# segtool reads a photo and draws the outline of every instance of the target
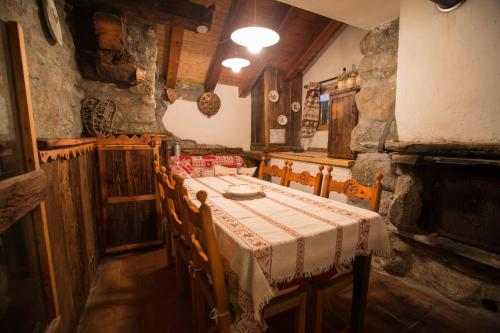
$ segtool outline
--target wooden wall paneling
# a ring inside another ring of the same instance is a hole
[[[27,171],[34,171],[40,168],[36,143],[36,137],[32,107],[32,103],[29,82],[29,75],[23,30],[21,26],[16,22],[8,22],[7,27],[13,72],[16,84],[16,97],[19,114],[19,121],[22,134],[22,142]],[[32,212],[33,219],[38,248],[38,252],[42,277],[45,282],[43,285],[47,309],[48,319],[54,319],[59,315],[60,311],[55,279],[54,267],[52,260],[52,253],[45,207],[45,203],[43,200]]]
[[[42,164],[42,168],[48,176],[49,186],[46,202],[47,217],[49,221],[49,232],[51,239],[51,246],[54,254],[53,261],[55,269],[56,284],[61,304],[61,328],[63,332],[73,331],[78,323],[79,318],[83,310],[90,288],[91,283],[95,276],[98,255],[96,240],[96,218],[92,203],[96,195],[95,179],[94,175],[96,167],[93,152],[67,160],[57,160]]]
[[[102,253],[106,253],[108,228],[109,215],[107,207],[108,195],[108,187],[106,182],[107,176],[107,169],[108,167],[106,163],[106,151],[99,148],[97,149],[98,156],[98,173],[100,206],[99,217],[99,230],[98,230],[100,237],[99,236],[100,252]]]
[[[302,73],[298,73],[292,80],[288,82],[288,86],[290,97],[290,111],[291,109],[291,105],[294,101],[298,101],[301,105],[300,112],[291,112],[290,123],[290,130],[291,134],[290,143],[293,146],[298,146],[300,143],[300,131],[301,127],[303,103],[302,99],[303,79]]]
[[[283,76],[282,72],[276,69],[268,68],[264,72],[264,87],[263,91],[264,95],[264,115],[265,119],[264,130],[265,146],[269,146],[273,145],[278,146],[289,145],[289,123],[285,126],[278,125],[277,118],[280,114],[285,114],[290,120],[289,107],[287,110],[288,98],[288,93],[286,89],[284,89]],[[286,133],[285,135],[286,141],[282,144],[270,144],[270,129],[285,129]],[[268,97],[268,95],[271,90],[277,90],[280,95],[278,102],[272,102]]]
[[[66,237],[72,237],[66,234],[66,230],[64,221],[68,220],[70,224],[74,221],[67,204],[72,199],[67,197],[69,191],[64,191],[65,178],[69,177],[64,173],[64,164],[57,162],[43,165],[43,167],[48,176],[50,185],[48,191],[46,202],[47,211],[50,212],[50,218],[49,233],[51,237],[51,246],[54,254],[53,259],[58,294],[61,296],[59,300],[62,311],[61,316],[62,320],[61,325],[62,331],[71,329],[77,323],[76,314],[76,308],[74,296],[72,291],[74,276],[70,268],[69,256],[72,252],[67,250]],[[64,200],[59,199],[64,197]]]
[[[83,244],[84,244],[86,272],[87,279],[85,279],[86,285],[86,290],[90,290],[90,284],[94,276],[97,269],[98,258],[97,233],[96,227],[97,215],[96,203],[97,199],[97,181],[96,174],[97,166],[95,162],[95,154],[86,154],[86,158],[82,158],[79,164],[80,172],[80,185],[81,193],[83,193],[81,202],[82,206],[83,219],[82,221],[83,231],[82,235],[84,240]]]
[[[292,114],[290,104],[291,92],[290,83],[285,83],[283,79],[283,74],[280,70],[273,68],[267,68],[252,89],[252,141],[251,150],[257,150],[276,151],[291,150],[292,135]],[[270,129],[285,129],[285,142],[278,144],[271,144],[270,139]],[[279,99],[276,103],[269,100],[268,95],[271,90],[277,90],[279,94]],[[284,127],[277,122],[278,115],[284,115],[288,117],[288,122]],[[294,94],[299,90],[295,85]]]
[[[253,150],[260,146],[264,146],[265,142],[264,137],[264,96],[264,92],[263,77],[261,76],[254,86],[251,91],[251,145]]]

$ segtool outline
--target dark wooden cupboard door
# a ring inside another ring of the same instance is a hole
[[[337,93],[330,94],[329,106],[330,106],[329,136],[328,147],[328,156],[335,158],[352,159],[356,157],[350,148],[351,134],[352,130],[357,125],[358,115],[355,98],[358,89],[354,89]]]
[[[161,228],[161,217],[160,208],[157,199],[155,181],[153,169],[153,161],[159,158],[159,150],[161,139],[146,135],[140,137],[121,135],[117,137],[98,137],[97,143],[99,167],[99,175],[101,202],[101,245],[106,253],[111,253],[120,251],[162,244],[163,239]]]

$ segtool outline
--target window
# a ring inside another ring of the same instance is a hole
[[[329,94],[323,92],[320,96],[320,117],[319,121],[318,130],[321,131],[323,130],[326,131],[328,130],[329,116]]]

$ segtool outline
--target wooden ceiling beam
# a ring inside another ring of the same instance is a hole
[[[184,33],[184,29],[176,26],[171,26],[170,42],[168,60],[167,70],[166,77],[166,86],[169,88],[175,88],[181,53],[183,39]]]
[[[222,61],[226,59],[232,46],[230,37],[232,32],[237,29],[238,20],[244,15],[245,11],[246,0],[232,0],[232,2],[223,27],[216,50],[212,59],[204,81],[204,87],[205,91],[213,91],[220,77],[221,72],[223,68]]]
[[[212,18],[215,7],[214,5],[208,7],[183,0],[143,0],[139,1],[135,0],[73,0],[76,6],[91,6],[97,10],[117,12],[121,14],[138,17],[146,20],[152,23],[163,24],[170,22],[174,25],[195,32],[198,26],[203,25],[210,29],[212,21]]]
[[[284,77],[285,81],[289,81],[293,79],[296,75],[302,72],[315,58],[328,43],[332,37],[336,34],[343,25],[343,23],[334,20],[330,20],[316,37],[311,42],[302,54],[299,54],[295,60],[291,62],[291,64],[286,72]]]
[[[272,47],[269,48],[264,48],[259,56],[255,62],[248,67],[248,73],[247,79],[239,88],[239,97],[245,98],[250,92],[253,86],[260,76],[264,70],[272,56]],[[294,19],[296,15],[300,9],[290,6],[289,7],[279,25],[277,29],[277,33],[282,37],[290,25],[294,24]]]

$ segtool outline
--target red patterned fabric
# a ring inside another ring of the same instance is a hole
[[[235,155],[215,155],[189,156],[184,155],[180,156],[172,156],[171,161],[173,162],[172,171],[174,174],[178,174],[184,177],[190,177],[194,178],[215,176],[214,166],[219,165],[231,168],[240,168],[246,166],[242,157]]]

